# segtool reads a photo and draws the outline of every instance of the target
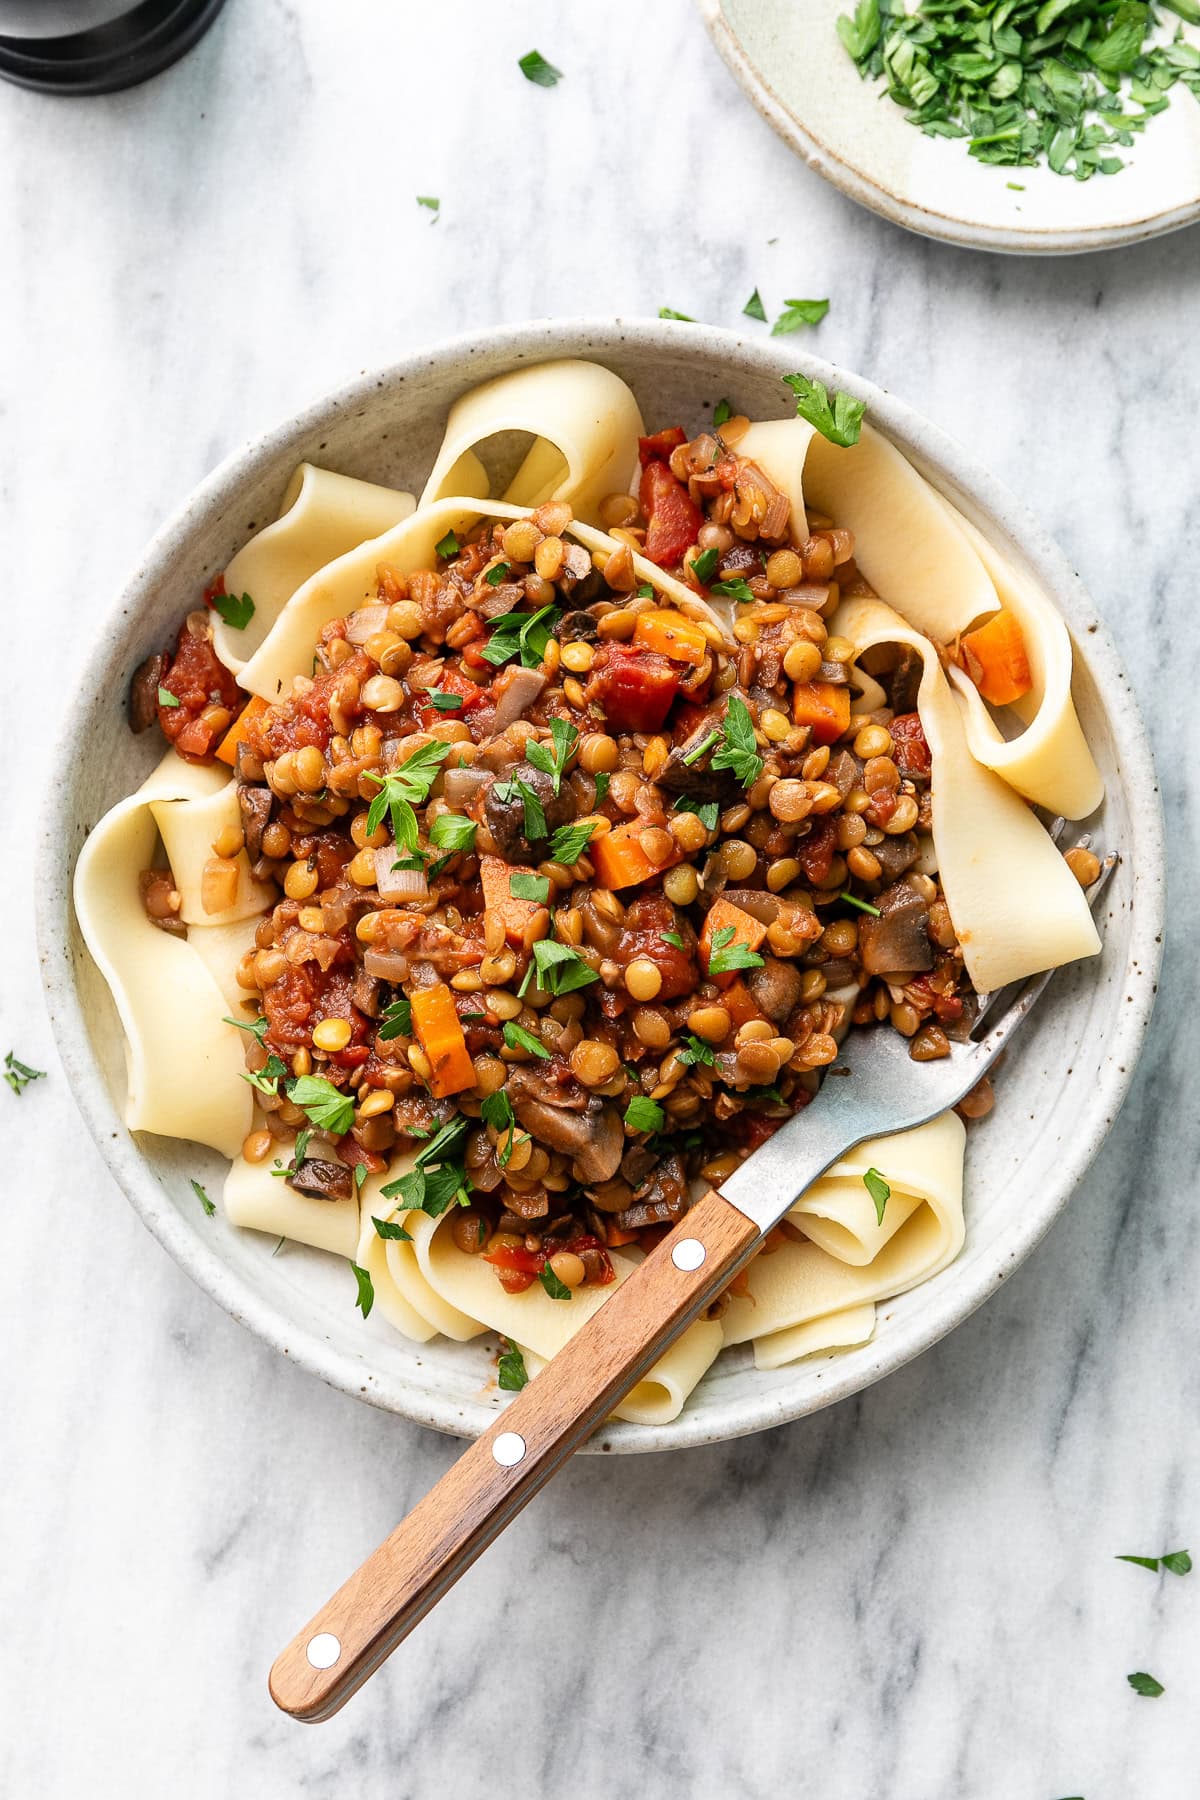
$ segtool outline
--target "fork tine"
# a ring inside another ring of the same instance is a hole
[[[969,1040],[971,1045],[985,1051],[987,1063],[991,1062],[1033,1008],[1058,970],[1057,966],[1033,976],[1013,994],[1012,986],[997,990],[987,996]],[[1119,861],[1114,852],[1103,860],[1100,872],[1087,894],[1089,908],[1094,911]],[[994,1022],[979,1036],[980,1028],[990,1016]],[[1008,996],[1008,1003],[997,1011],[997,1004]]]

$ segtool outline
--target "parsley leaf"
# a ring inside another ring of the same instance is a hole
[[[562,72],[544,58],[535,48],[519,59],[518,66],[527,80],[534,84],[544,88],[553,88],[562,78]]]
[[[567,720],[556,716],[550,722],[552,749],[542,741],[527,739],[525,746],[525,758],[533,767],[552,776],[555,795],[559,794],[565,766],[578,740],[579,734],[577,728]]]
[[[693,316],[685,314],[679,311],[664,306],[659,308],[658,313],[660,319],[674,320],[684,322],[696,322]]]
[[[1163,1685],[1153,1676],[1143,1671],[1128,1674],[1127,1679],[1129,1684],[1137,1694],[1143,1697],[1160,1697],[1165,1690]]]
[[[551,1053],[540,1040],[528,1031],[511,1020],[503,1022],[502,1035],[503,1041],[509,1048],[522,1049],[543,1059],[549,1059]]]
[[[684,1044],[676,1053],[680,1061],[688,1065],[701,1064],[711,1066],[715,1064],[715,1052],[709,1044],[689,1033]]]
[[[505,579],[509,572],[509,564],[503,561],[496,563],[486,571],[484,578],[487,583],[494,587],[499,586]]]
[[[368,810],[367,835],[372,835],[389,815],[396,848],[413,853],[418,850],[418,825],[414,808],[425,802],[450,749],[449,743],[433,742],[421,746],[395,769],[383,777],[367,770],[366,778],[380,787]]]
[[[690,571],[701,584],[707,585],[716,571],[719,560],[719,551],[714,547],[709,547],[694,558],[690,566]]]
[[[438,816],[433,822],[429,831],[430,842],[437,847],[453,853],[468,851],[473,848],[477,827],[475,822],[461,815],[446,813]]]
[[[157,702],[160,707],[177,708],[181,704],[177,697],[161,685],[157,688]]]
[[[742,577],[737,577],[714,584],[711,590],[713,594],[733,599],[742,604],[753,602],[754,595],[747,581]]]
[[[767,317],[764,305],[756,287],[743,309],[743,315],[765,323]]]
[[[513,897],[545,905],[549,898],[550,884],[548,878],[523,871],[510,872],[509,883],[510,893]]]
[[[772,326],[771,335],[788,335],[803,326],[816,326],[829,312],[830,300],[784,299],[785,310]]]
[[[418,205],[427,209],[436,214],[440,211],[440,201],[438,197],[417,195],[416,200]]]
[[[1177,1576],[1181,1577],[1192,1571],[1192,1560],[1188,1551],[1181,1551],[1164,1554],[1161,1560],[1163,1568]]]
[[[722,729],[723,742],[712,758],[711,769],[730,768],[744,788],[750,788],[762,773],[764,762],[758,751],[753,722],[748,708],[743,700],[735,694],[730,698]]]
[[[246,1021],[238,1020],[228,1016],[223,1016],[223,1021],[254,1036],[259,1044],[263,1045],[268,1027],[268,1020],[263,1014],[252,1021]]]
[[[659,933],[661,941],[682,950],[684,946],[682,938],[677,931],[669,931]]]
[[[297,1078],[288,1089],[289,1100],[303,1110],[314,1127],[330,1132],[334,1136],[344,1135],[354,1123],[355,1105],[353,1097],[342,1093],[325,1077],[306,1075]]]
[[[570,866],[577,862],[593,836],[596,828],[594,821],[589,820],[562,826],[555,831],[550,841],[550,856],[553,861]]]
[[[14,1052],[10,1051],[4,1057],[4,1080],[18,1098],[32,1081],[45,1077],[46,1072],[38,1070],[18,1060]]]
[[[714,430],[725,424],[732,415],[732,408],[729,400],[722,398],[714,409],[713,418],[713,426]]]
[[[539,1272],[538,1279],[542,1287],[549,1297],[555,1300],[570,1300],[572,1296],[572,1290],[555,1274],[548,1261]]]
[[[507,781],[494,783],[493,791],[497,799],[506,804],[517,798],[521,799],[524,813],[523,826],[525,836],[530,840],[547,838],[548,828],[542,803],[536,793],[520,777],[513,777]]]
[[[434,688],[426,691],[426,703],[431,705],[440,712],[454,712],[462,709],[465,703],[462,695],[450,691]]]
[[[650,1098],[640,1095],[632,1098],[629,1102],[624,1115],[624,1123],[631,1131],[648,1133],[661,1131],[665,1122],[665,1115],[662,1107]]]
[[[233,629],[244,630],[255,612],[254,602],[248,594],[243,593],[240,597],[217,593],[212,599],[211,604],[225,622]]]
[[[1084,48],[1091,62],[1104,73],[1114,75],[1131,72],[1140,54],[1149,19],[1149,8],[1146,4],[1128,3],[1119,5],[1109,17],[1100,37],[1089,39]]]
[[[532,613],[516,611],[501,615],[491,622],[491,636],[479,652],[487,660],[497,667],[518,656],[524,667],[535,668],[541,663],[559,617],[559,608],[554,602]]]
[[[505,1090],[502,1088],[487,1095],[481,1103],[481,1117],[485,1124],[491,1125],[500,1134],[510,1131],[515,1123],[515,1117],[510,1100]]]
[[[407,997],[399,996],[385,1008],[377,1035],[383,1041],[390,1041],[402,1036],[412,1035],[411,1004]]]
[[[460,544],[455,534],[451,529],[435,546],[436,554],[441,558],[447,560],[455,557],[459,554]]]
[[[372,1222],[378,1237],[385,1240],[412,1241],[411,1236],[398,1221],[388,1219],[384,1221],[372,1214]]]
[[[527,1385],[529,1377],[521,1350],[512,1340],[505,1339],[506,1348],[498,1360],[498,1384],[501,1389],[507,1391],[520,1391]]]
[[[843,16],[838,18],[836,28],[843,45],[853,60],[861,63],[871,54],[879,40],[882,28],[878,0],[858,0],[853,19]]]
[[[241,1071],[241,1078],[260,1092],[274,1096],[278,1094],[278,1081],[288,1073],[288,1067],[278,1055],[273,1054],[268,1057],[266,1064],[259,1071]]]
[[[648,582],[642,582],[637,588],[636,593],[638,598],[653,598],[655,590],[652,584]]]
[[[867,1170],[862,1179],[875,1207],[878,1224],[882,1225],[887,1202],[891,1195],[891,1186],[879,1171],[872,1167]]]
[[[708,833],[717,830],[719,816],[719,803],[715,801],[705,802],[694,800],[684,794],[676,800],[674,810],[688,812],[697,817]]]
[[[570,946],[545,938],[533,945],[533,957],[537,972],[539,985],[547,992],[558,997],[585,987],[599,979],[597,972]]]
[[[764,966],[764,959],[739,941],[734,941],[734,926],[727,926],[717,930],[712,936],[708,960],[709,976]]]
[[[595,775],[595,806],[599,808],[608,794],[611,777],[610,772],[602,771]]]
[[[367,1271],[352,1261],[350,1266],[356,1278],[357,1290],[356,1306],[360,1309],[364,1320],[369,1316],[374,1302],[374,1292],[372,1278]]]
[[[203,1207],[206,1216],[211,1217],[215,1215],[216,1207],[207,1194],[203,1186],[193,1178],[190,1182],[190,1186]]]
[[[831,404],[825,384],[797,373],[783,378],[796,395],[796,410],[798,415],[814,426],[821,435],[838,447],[849,448],[859,441],[862,421],[867,409],[866,402],[856,400],[841,390],[836,391]]]

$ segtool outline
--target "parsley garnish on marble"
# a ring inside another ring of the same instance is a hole
[[[534,49],[519,58],[518,65],[526,79],[536,85],[547,88],[553,88],[562,78],[562,72],[544,58],[538,50]]]
[[[45,1077],[46,1072],[33,1068],[17,1059],[14,1052],[10,1050],[4,1057],[4,1080],[14,1094],[19,1097],[31,1082]]]

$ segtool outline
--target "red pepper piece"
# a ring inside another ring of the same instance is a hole
[[[648,523],[643,551],[646,557],[660,567],[669,568],[680,563],[686,550],[697,541],[704,520],[700,509],[691,499],[686,489],[662,462],[652,461],[644,468],[639,491],[640,502]]]

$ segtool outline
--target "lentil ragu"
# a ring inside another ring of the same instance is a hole
[[[870,651],[865,660],[887,703],[851,714],[854,649],[825,624],[840,597],[869,592],[856,567],[851,533],[813,515],[806,542],[790,543],[788,501],[737,447],[744,419],[688,441],[678,428],[641,439],[640,493],[606,499],[600,515],[616,546],[602,569],[570,534],[570,510],[559,502],[442,542],[436,565],[407,575],[381,565],[376,599],[322,629],[310,674],[272,705],[245,698],[213,652],[209,610],[188,614],[171,655],[151,657],[133,681],[131,722],[157,721],[183,758],[235,761],[242,829],[216,844],[204,877],[217,911],[239,852],[282,891],[236,973],[247,1000],[246,1062],[264,1118],[243,1145],[250,1162],[286,1156],[288,1180],[307,1195],[348,1196],[357,1164],[378,1172],[402,1149],[452,1171],[439,1190],[460,1250],[485,1257],[510,1293],[550,1273],[568,1289],[612,1280],[611,1248],[652,1242],[687,1210],[692,1181],[717,1182],[811,1097],[851,1025],[899,1030],[917,1061],[941,1057],[972,1018],[972,993],[939,882],[920,868],[931,817],[930,754],[915,705],[920,663],[910,652]],[[694,591],[736,601],[732,651],[718,624],[670,609],[635,577],[635,549]],[[319,1077],[348,1102],[317,1123],[278,1078]],[[144,873],[145,909],[158,926],[182,931],[169,870]],[[962,1110],[977,1117],[992,1101],[978,1090]]]

